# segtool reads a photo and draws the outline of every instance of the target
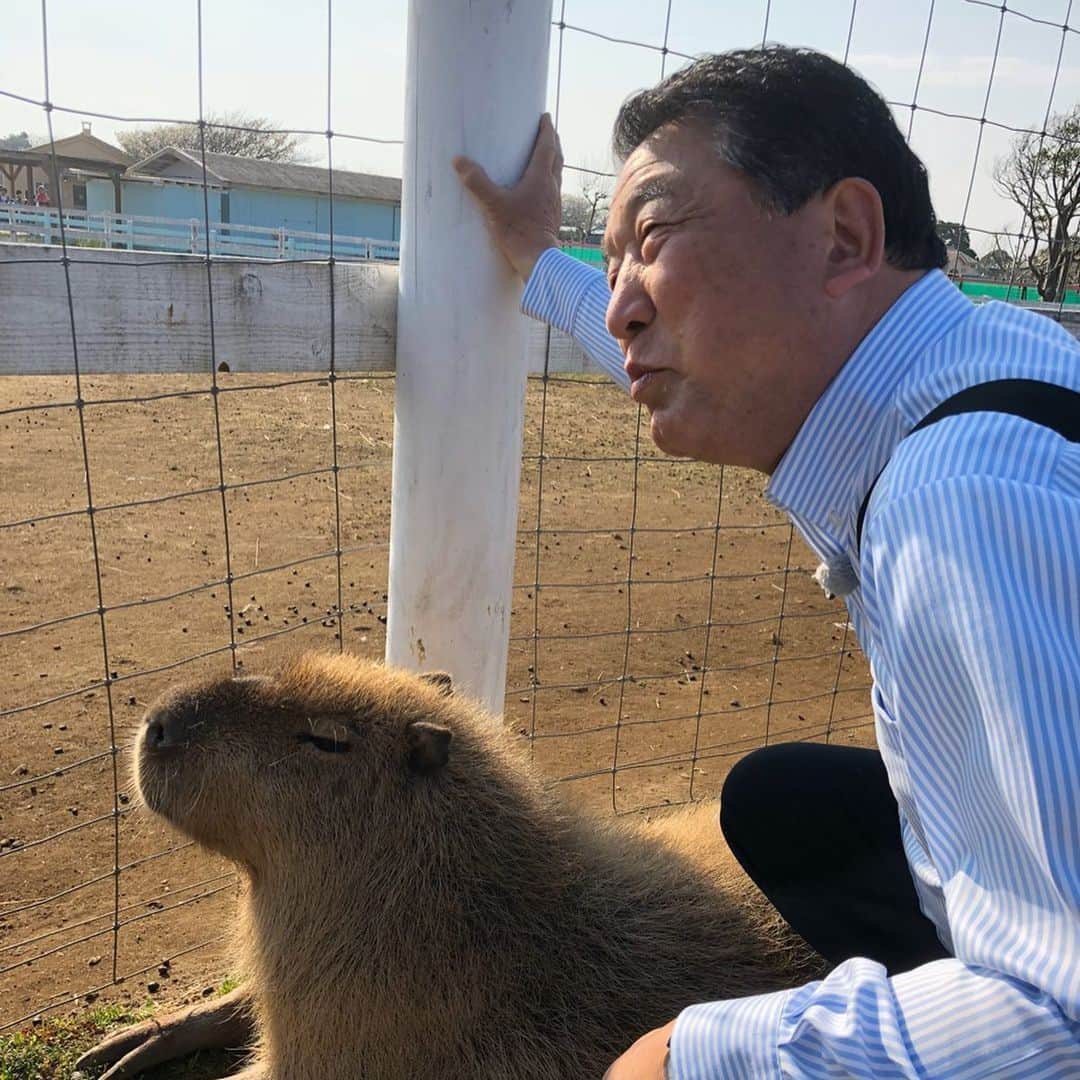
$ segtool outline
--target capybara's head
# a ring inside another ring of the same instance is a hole
[[[406,814],[409,802],[440,781],[450,754],[452,712],[448,675],[414,676],[351,657],[310,654],[269,675],[227,677],[173,688],[148,710],[135,744],[135,778],[146,805],[192,838],[258,872],[281,862],[295,863],[314,848],[328,852],[355,843],[374,813],[394,805]]]

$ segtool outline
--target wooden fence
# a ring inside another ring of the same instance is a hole
[[[393,241],[345,235],[310,232],[293,229],[210,222],[208,233],[205,221],[196,218],[186,219],[66,210],[62,217],[68,246],[141,251],[206,254],[208,238],[210,254],[216,256],[260,257],[267,259],[323,259],[331,255],[331,239],[335,260],[398,260],[399,244]],[[38,242],[48,245],[60,244],[60,214],[59,209],[0,203],[0,240]]]

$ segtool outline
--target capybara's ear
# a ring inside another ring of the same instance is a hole
[[[449,672],[442,671],[433,671],[420,674],[420,678],[434,687],[438,690],[445,696],[451,696],[453,692],[452,678]]]
[[[435,774],[445,766],[449,757],[449,747],[452,737],[451,731],[443,727],[422,721],[417,721],[407,726],[406,733],[409,766],[412,771],[423,776],[429,776]]]

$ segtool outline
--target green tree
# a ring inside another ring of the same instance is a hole
[[[5,137],[0,139],[0,149],[13,150],[29,150],[31,147],[31,142],[26,131],[16,133],[12,133]]]
[[[939,221],[937,225],[938,235],[947,247],[959,250],[963,254],[973,258],[977,257],[975,252],[971,246],[970,236],[966,226],[956,222]]]
[[[205,149],[209,152],[226,154],[279,162],[301,162],[307,157],[301,149],[302,139],[291,133],[272,130],[274,126],[267,118],[249,116],[241,111],[207,115],[205,131]],[[202,146],[198,124],[179,123],[156,125],[117,133],[117,143],[137,161],[141,161],[169,145],[198,154]]]
[[[1046,136],[1024,132],[1015,137],[1009,154],[996,162],[993,174],[998,191],[1013,201],[1021,209],[1024,241],[1016,262],[1032,275],[1043,300],[1058,302],[1063,298],[1075,252],[1075,233],[1071,230],[1080,210],[1080,104],[1067,113],[1054,116],[1048,125]]]
[[[1015,270],[1015,264],[1012,254],[1003,248],[997,247],[990,251],[980,259],[980,263],[991,273],[998,276],[1007,276]]]

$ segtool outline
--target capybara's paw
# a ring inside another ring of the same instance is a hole
[[[108,1037],[79,1058],[75,1068],[80,1071],[110,1066],[100,1080],[127,1080],[156,1065],[187,1056],[198,1050],[240,1048],[249,1044],[253,1036],[250,994],[245,987],[239,987],[228,994],[209,1002],[201,1002],[189,1008],[172,1013],[160,1019],[152,1018],[121,1030]],[[256,1080],[256,1075],[244,1071],[244,1080]]]

